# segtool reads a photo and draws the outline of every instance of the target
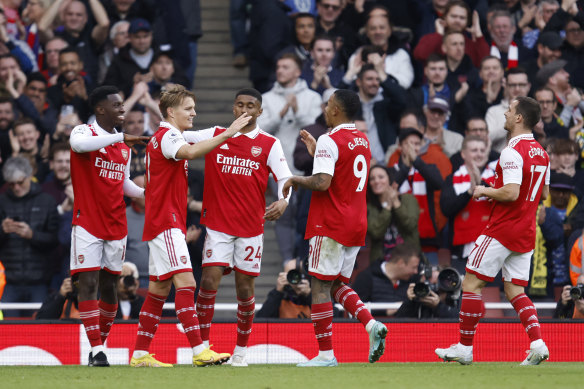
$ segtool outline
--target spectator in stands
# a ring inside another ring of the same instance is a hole
[[[121,49],[117,55],[115,55],[104,79],[104,84],[118,86],[126,98],[131,95],[133,84],[143,81],[147,82],[151,80],[150,68],[154,55],[152,32],[152,27],[148,21],[140,18],[131,21],[129,29],[129,39],[130,43]]]
[[[22,79],[26,80],[26,76],[24,74],[21,70],[19,63],[16,57],[12,53],[0,54],[0,89],[2,89],[2,93],[10,92],[9,89],[12,88],[19,88],[16,84],[21,83]],[[21,91],[22,90],[23,83],[20,87]],[[17,75],[18,71],[22,76]]]
[[[566,35],[562,49],[562,58],[568,61],[567,69],[573,79],[574,85],[580,88],[584,88],[584,77],[581,73],[581,64],[584,59],[584,31],[582,28],[584,24],[584,14],[577,5],[574,0],[563,0],[560,7],[551,17],[545,27],[545,31],[554,31],[560,33],[560,35]]]
[[[41,72],[46,79],[49,87],[57,83],[57,79],[59,75],[59,55],[60,51],[68,46],[68,44],[63,38],[59,37],[54,37],[49,39],[45,45],[44,56],[44,68]]]
[[[0,166],[12,155],[11,138],[13,125],[15,117],[13,100],[8,97],[0,97],[0,162]]]
[[[250,16],[250,25],[249,40],[250,44],[249,65],[250,69],[249,76],[253,84],[254,88],[263,93],[268,92],[274,84],[274,72],[276,68],[276,64],[279,58],[278,54],[291,43],[293,26],[290,19],[287,14],[287,7],[280,1],[251,0],[253,11]]]
[[[76,0],[71,1],[67,0],[57,0],[49,7],[38,23],[39,31],[49,37],[58,36],[63,38],[67,42],[69,46],[77,48],[81,62],[85,64],[85,68],[92,82],[97,81],[98,67],[98,58],[97,53],[107,39],[110,22],[106,12],[102,4],[99,0],[88,0],[88,4],[91,10],[91,13],[96,23],[90,22],[87,8],[84,2]],[[53,31],[51,28],[60,10],[61,6],[64,6],[62,17],[63,26]]]
[[[59,220],[55,202],[51,196],[41,192],[40,186],[32,181],[32,168],[28,160],[22,157],[12,157],[5,162],[2,171],[9,188],[8,192],[0,195],[0,218],[2,225],[0,233],[0,256],[5,267],[6,281],[2,302],[41,302],[47,294],[48,283],[53,273],[49,261],[51,250],[57,243],[57,232]],[[6,310],[4,316],[20,316],[23,312]]]
[[[72,319],[79,319],[77,281],[68,276],[62,283],[58,291],[50,295],[44,300],[42,305],[35,317],[37,320]],[[126,261],[123,263],[121,273],[117,288],[117,293],[119,300],[118,309],[116,315],[116,319],[137,319],[144,301],[144,297],[136,294],[140,284],[139,279],[139,273],[134,263]]]
[[[82,120],[86,121],[89,117],[88,96],[94,86],[85,74],[84,65],[79,54],[74,47],[68,47],[60,51],[59,56],[59,76],[55,85],[51,86],[47,91],[47,99],[52,107],[63,114],[63,106],[72,106],[74,111],[79,115]]]
[[[309,89],[306,82],[300,78],[301,70],[301,61],[295,54],[287,53],[277,60],[276,83],[270,91],[263,94],[263,113],[258,119],[258,125],[264,130],[275,135],[282,143],[284,154],[288,161],[293,161],[293,152],[300,129],[314,122],[321,113],[321,98],[319,94]],[[293,173],[298,172],[296,169]]]
[[[345,65],[349,57],[357,47],[356,31],[344,23],[339,19],[344,5],[342,0],[317,0],[317,12],[316,35],[326,34],[334,38],[336,43],[335,45],[339,56],[339,64]]]
[[[38,183],[43,183],[46,177],[49,172],[48,159],[50,140],[49,136],[44,137],[44,142],[39,130],[31,119],[25,117],[15,121],[13,132],[16,142],[12,142],[12,148],[13,156],[23,156],[32,161],[33,175]]]
[[[480,83],[477,69],[474,66],[468,55],[464,53],[465,37],[462,32],[448,31],[444,33],[442,48],[447,61],[448,73],[447,80],[453,85],[460,85],[460,89],[458,89],[455,98],[457,103],[461,102],[470,87],[478,87]]]
[[[58,207],[59,214],[63,214],[64,210],[70,207],[63,203],[69,201],[66,191],[66,187],[71,183],[70,166],[70,146],[67,141],[61,143],[57,143],[52,146],[49,153],[49,165],[51,173],[42,185],[43,192],[47,193],[53,197]],[[73,206],[72,202],[69,206]]]
[[[522,65],[525,69],[530,82],[535,89],[540,87],[536,78],[537,73],[543,66],[560,58],[561,56],[561,49],[563,42],[563,40],[557,32],[549,31],[541,34],[538,39],[536,48],[537,48],[538,57],[528,61],[524,61]]]
[[[250,2],[249,0],[230,0],[229,17],[231,43],[233,47],[233,66],[239,68],[247,67],[249,51],[249,43],[246,25],[249,19],[247,9],[246,9]]]
[[[72,131],[75,126],[82,124],[78,114],[71,110],[71,112],[65,110],[61,110],[61,114],[59,115],[59,119],[56,126],[55,132],[52,134],[51,139],[53,143],[64,142],[68,142]]]
[[[385,153],[388,147],[395,143],[397,136],[397,126],[401,112],[405,108],[407,96],[405,91],[394,79],[386,74],[382,62],[378,62],[378,66],[367,64],[362,66],[357,76],[356,84],[358,88],[358,94],[361,101],[362,110],[364,119],[367,124],[368,134],[372,155],[372,159],[380,163],[385,163]]]
[[[147,285],[148,281],[149,267],[149,250],[147,242],[142,241],[142,236],[145,220],[145,200],[142,198],[132,198],[130,204],[126,209],[126,216],[128,223],[128,236],[126,246],[126,250],[125,259],[134,263],[137,267],[137,271],[142,275],[140,280],[142,285]],[[133,178],[133,182],[140,187],[145,187],[144,175],[140,175]]]
[[[487,111],[491,106],[499,104],[503,97],[503,85],[504,71],[501,62],[497,57],[491,56],[487,56],[482,59],[479,70],[479,76],[481,80],[481,88],[471,88],[468,92],[466,98],[462,100],[464,106],[463,111],[467,114],[466,118],[475,117],[485,117]]]
[[[400,47],[399,41],[392,33],[392,26],[387,15],[382,16],[373,16],[369,17],[365,26],[365,32],[368,44],[382,48],[380,57],[376,57],[374,53],[368,54],[374,56],[373,61],[370,57],[363,61],[362,51],[364,47],[358,48],[349,60],[349,66],[360,66],[362,62],[373,63],[379,70],[383,66],[385,73],[397,81],[402,88],[407,89],[412,85],[414,77],[413,67],[411,63],[411,59],[407,51]]]
[[[352,286],[363,302],[404,302],[407,298],[407,291],[411,282],[415,282],[419,280],[419,275],[420,255],[418,250],[406,244],[401,244],[396,246],[387,258],[380,258],[373,263],[358,275]],[[389,309],[383,312],[375,312],[376,315],[391,316],[395,315],[398,309]]]
[[[464,134],[465,138],[471,135],[481,137],[487,145],[487,161],[489,162],[498,160],[501,154],[491,149],[491,141],[489,137],[489,132],[487,124],[483,117],[470,117],[466,124]],[[451,157],[450,159],[452,166],[452,171],[456,171],[459,167],[465,163],[460,152],[458,152]]]
[[[580,319],[584,319],[584,298],[575,299],[571,296],[570,291],[575,285],[565,285],[562,290],[562,292],[554,313],[553,318],[567,319],[569,318]],[[584,275],[580,275],[577,280],[577,285],[584,285]]]
[[[538,89],[535,93],[535,98],[541,106],[541,119],[543,122],[543,128],[547,138],[561,138],[568,139],[570,138],[569,129],[565,126],[563,121],[556,112],[558,102],[557,101],[555,94],[553,90],[545,86]]]
[[[130,22],[126,20],[120,20],[113,24],[109,32],[109,39],[106,43],[102,52],[99,56],[99,64],[97,80],[97,84],[102,84],[105,78],[106,73],[115,55],[119,53],[119,51],[129,43],[129,32]]]
[[[395,318],[415,318],[419,319],[440,318],[448,318],[453,319],[459,316],[460,300],[460,289],[452,291],[443,291],[438,281],[439,273],[444,268],[436,267],[432,267],[431,272],[431,277],[427,280],[423,274],[420,282],[426,282],[428,286],[428,293],[423,297],[416,296],[415,289],[416,283],[409,283],[407,291],[407,297],[395,314]]]
[[[300,58],[304,66],[311,56],[312,44],[314,41],[316,34],[316,20],[315,16],[309,13],[298,13],[294,18],[294,38],[293,43],[283,49],[278,55],[279,56],[285,53],[294,53]]]
[[[416,197],[420,211],[420,217],[418,221],[418,230],[423,250],[432,264],[438,264],[437,250],[440,245],[439,238],[440,232],[446,223],[446,219],[441,213],[439,203],[440,191],[444,178],[452,172],[450,162],[438,144],[427,142],[423,144],[424,137],[422,133],[412,128],[402,128],[400,132],[399,139],[400,145],[397,151],[390,157],[389,164],[392,169],[392,174],[399,187],[400,194],[411,193]]]
[[[147,135],[145,128],[145,114],[143,108],[135,106],[132,110],[126,113],[122,132],[134,135]],[[135,145],[132,154],[130,168],[130,176],[133,180],[137,176],[145,174],[145,153],[146,147],[141,145]],[[148,272],[140,272],[143,274],[148,274]]]
[[[39,72],[32,72],[18,84],[27,84],[22,86],[7,88],[14,99],[15,106],[21,114],[21,115],[32,119],[41,132],[42,137],[47,134],[52,135],[55,131],[57,120],[57,116],[58,112],[52,107],[50,107],[47,101],[47,82],[44,76]],[[16,71],[17,78],[23,76],[22,72]]]
[[[510,102],[519,96],[527,96],[531,87],[527,74],[523,68],[519,67],[514,67],[507,72],[504,84],[504,97],[499,104],[492,106],[487,110],[485,118],[489,131],[489,136],[492,142],[492,149],[497,152],[501,152],[503,148],[507,145],[507,132],[504,128],[505,118],[504,113],[508,110]]]
[[[417,44],[413,53],[415,59],[424,63],[431,53],[444,54],[442,46],[444,33],[448,31],[463,33],[465,38],[464,47],[464,52],[471,60],[475,67],[479,67],[482,59],[489,54],[489,48],[481,30],[479,16],[475,10],[472,14],[472,25],[471,22],[471,11],[465,1],[457,0],[453,1],[449,1],[445,7],[441,18],[436,20],[436,31],[422,36]],[[470,30],[470,34],[465,33]]]
[[[302,69],[301,78],[305,80],[311,89],[322,95],[325,90],[338,87],[342,79],[344,72],[333,63],[335,53],[334,40],[329,36],[324,35],[315,37],[310,54],[310,59],[305,62]]]
[[[156,2],[149,0],[103,0],[102,2],[108,16],[111,25],[123,20],[131,20],[137,18],[142,18],[147,20],[150,22],[154,22],[156,14]]]
[[[400,194],[396,183],[392,182],[389,169],[381,165],[375,165],[370,168],[367,192],[367,233],[370,239],[371,245],[369,261],[373,262],[387,254],[399,244],[404,243],[413,248],[421,249],[418,231],[418,221],[420,210],[416,199],[413,195],[408,193]]]
[[[35,56],[30,48],[25,41],[18,39],[7,32],[7,18],[3,11],[0,15],[0,53],[5,54],[10,53],[16,58],[22,70],[27,74],[38,69]]]
[[[46,43],[46,37],[39,32],[38,25],[39,22],[46,11],[50,4],[48,0],[28,0],[22,12],[22,18],[25,25],[25,34],[22,40],[27,43],[35,56],[36,62],[39,68],[42,66],[42,55],[43,51],[41,47],[42,44]]]
[[[553,91],[557,105],[555,112],[566,127],[570,128],[582,121],[584,109],[584,101],[581,93],[577,88],[573,87],[570,81],[570,75],[565,69],[567,62],[562,59],[551,62],[543,66],[537,73],[537,80],[540,85],[547,87]]]
[[[165,51],[159,50],[154,55],[150,67],[150,72],[152,75],[152,80],[148,82],[149,90],[151,94],[155,92],[160,92],[162,88],[170,84],[179,84],[189,88],[189,81],[180,67],[176,66],[171,51]]]
[[[542,202],[545,209],[545,215],[541,215],[543,222],[539,223],[542,234],[542,244],[545,243],[547,255],[547,289],[547,294],[549,297],[553,296],[553,287],[564,285],[570,281],[568,261],[569,255],[566,250],[567,239],[571,232],[566,224],[567,218],[576,206],[578,202],[578,198],[574,194],[574,182],[573,178],[566,174],[552,171],[550,181],[550,196]],[[531,280],[542,275],[537,272],[541,267],[535,262],[533,265],[534,271]],[[533,281],[530,291],[533,294]],[[536,284],[541,287],[541,281]]]
[[[450,0],[433,0],[424,6],[420,6],[419,13],[419,21],[417,26],[416,33],[417,39],[427,34],[436,32],[436,25],[443,22],[439,22],[441,16],[445,14],[446,7]]]
[[[500,59],[502,64],[505,69],[511,69],[518,66],[520,61],[528,60],[530,56],[529,50],[525,48],[520,40],[516,42],[514,38],[516,31],[516,23],[509,12],[505,10],[496,10],[489,13],[487,26],[492,42],[490,54]]]
[[[522,5],[527,9],[523,15],[525,20],[518,22],[518,25],[523,26],[522,31],[522,41],[524,46],[528,49],[533,49],[546,26],[546,25],[553,15],[560,7],[560,6],[557,0],[540,0],[538,5],[533,0],[530,4]]]
[[[439,97],[435,97],[428,100],[428,102],[424,107],[424,114],[426,118],[426,130],[423,136],[432,143],[438,144],[449,158],[461,149],[463,137],[460,133],[449,130],[444,127],[447,117],[450,113],[450,107],[447,101]]]
[[[495,168],[498,160],[489,160],[488,147],[485,137],[474,135],[467,135],[464,139],[461,152],[462,164],[447,177],[443,184],[440,199],[440,206],[443,214],[449,218],[449,246],[451,250],[452,266],[462,273],[465,271],[466,261],[471,251],[475,247],[474,243],[486,225],[493,205],[485,198],[473,199],[474,188],[478,185],[492,185],[495,181]],[[473,125],[478,126],[482,125],[486,127],[485,123],[478,120]]]
[[[417,108],[422,107],[427,104],[428,99],[434,97],[439,97],[447,101],[452,105],[454,102],[454,97],[456,90],[456,85],[450,85],[447,81],[448,70],[445,56],[433,53],[429,55],[424,68],[424,82],[421,86],[411,88],[407,91],[409,92],[408,107],[413,108]]]
[[[284,262],[283,271],[279,273],[276,283],[276,287],[269,292],[266,300],[256,315],[259,318],[276,318],[299,319],[306,319],[311,317],[311,289],[309,280],[302,268],[302,261],[295,259]],[[293,279],[294,284],[289,282],[288,278],[290,271],[296,271],[300,279]]]

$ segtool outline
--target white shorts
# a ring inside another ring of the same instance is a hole
[[[149,279],[152,281],[161,281],[169,279],[175,274],[183,272],[193,272],[185,236],[181,230],[176,228],[172,228],[164,231],[148,242],[149,252]]]
[[[259,276],[261,267],[261,259],[263,251],[263,234],[253,237],[244,238],[235,236],[220,232],[207,228],[207,232],[204,245],[202,266],[223,266],[227,268],[224,274],[227,274],[233,269],[243,274],[254,276]]]
[[[349,283],[353,271],[356,258],[360,248],[359,246],[348,247],[343,245],[328,237],[320,236],[316,236],[309,239],[309,255],[308,260],[309,274],[321,280],[328,281],[339,279],[345,283]]]
[[[71,236],[70,269],[71,275],[81,272],[98,271],[102,269],[114,274],[121,274],[122,266],[125,256],[127,236],[120,240],[106,240],[100,239],[94,236],[81,226],[73,225]]]
[[[520,253],[511,251],[494,238],[484,235],[480,235],[476,240],[475,245],[468,258],[466,269],[467,272],[474,274],[483,281],[492,282],[497,274],[502,268],[502,276],[503,280],[521,286],[527,286],[529,280],[531,260],[533,250],[526,253]]]

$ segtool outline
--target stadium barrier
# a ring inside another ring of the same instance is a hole
[[[78,322],[39,321],[17,322],[10,320],[0,323],[0,365],[85,365],[90,348],[82,325]],[[248,353],[249,362],[277,364],[301,362],[315,355],[317,350],[312,323],[308,321],[279,321],[258,319],[253,328]],[[458,323],[453,321],[428,322],[388,321],[387,325],[389,330],[386,352],[379,362],[438,362],[433,350],[437,347],[445,347],[458,341]],[[487,319],[480,323],[475,340],[475,362],[498,361],[519,362],[523,360],[529,347],[529,342],[524,330],[517,320],[496,321]],[[584,320],[562,321],[544,320],[542,324],[542,332],[550,351],[550,361],[584,361]],[[368,362],[368,337],[361,324],[349,319],[335,320],[333,327],[333,342],[336,356],[340,362]],[[160,360],[175,364],[191,364],[192,352],[178,322],[163,321],[159,326],[151,350]],[[127,365],[134,344],[137,327],[137,321],[115,322],[106,345],[106,352],[111,364]],[[233,350],[236,334],[236,323],[213,323],[211,330],[211,339],[215,350],[224,352]]]

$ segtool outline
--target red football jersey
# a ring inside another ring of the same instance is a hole
[[[495,238],[509,250],[521,253],[525,253],[534,249],[535,245],[536,223],[536,213],[544,185],[549,185],[550,174],[549,163],[549,156],[531,134],[527,134],[514,137],[510,140],[508,145],[502,152],[495,171],[495,189],[510,183],[520,184],[520,191],[519,196],[514,202],[500,202],[494,201],[489,220],[482,234]]]
[[[257,128],[247,134],[239,134],[229,139],[220,146],[208,153],[205,158],[205,179],[201,223],[216,231],[239,237],[252,237],[262,234],[264,230],[265,196],[269,174],[273,174],[276,181],[288,178],[291,174],[278,139]],[[226,129],[217,127],[212,133],[213,137],[222,133]]]
[[[314,236],[325,236],[331,238],[345,246],[364,246],[367,224],[366,193],[371,154],[368,138],[351,124],[339,125],[329,133],[323,135],[318,139],[315,153],[313,175],[319,173],[325,173],[333,176],[330,186],[327,191],[313,191],[309,211],[305,239],[309,239]]]
[[[126,206],[123,197],[123,185],[130,154],[130,149],[123,141],[91,152],[78,153],[72,150],[70,162],[72,184],[74,192],[74,203],[72,224],[80,226],[99,239],[108,240],[119,240],[124,238],[127,234]],[[78,131],[91,132],[92,136],[99,136],[93,124],[78,127]]]
[[[143,235],[143,241],[150,241],[164,231],[173,228],[179,228],[186,236],[186,225],[188,182],[188,160],[176,160],[172,157],[180,146],[187,144],[178,130],[163,121],[158,130],[151,138],[146,149],[145,163],[146,167],[145,178],[145,219]],[[164,154],[165,143],[175,149],[170,158]]]

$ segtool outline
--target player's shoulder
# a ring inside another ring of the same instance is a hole
[[[84,135],[91,134],[95,131],[92,126],[93,125],[83,124],[79,124],[72,129],[71,135],[83,134]]]

